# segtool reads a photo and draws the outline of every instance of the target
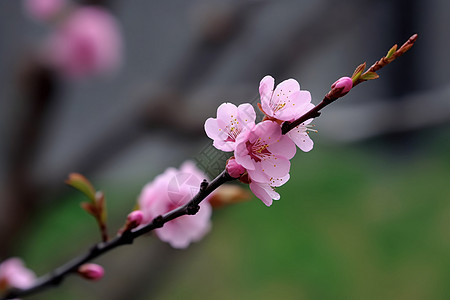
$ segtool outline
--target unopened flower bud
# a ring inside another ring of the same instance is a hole
[[[86,279],[91,280],[99,280],[103,277],[104,273],[104,271],[103,267],[97,264],[89,263],[88,264],[84,264],[79,267],[78,272],[80,275]]]
[[[125,231],[129,231],[137,227],[143,223],[144,216],[142,211],[138,210],[135,210],[128,215],[127,218],[125,225],[120,229],[118,233],[122,235]]]
[[[343,77],[339,79],[334,83],[332,84],[331,88],[334,89],[340,89],[342,88],[341,94],[343,95],[349,92],[353,86],[353,82],[351,78],[349,77]]]
[[[136,211],[131,212],[127,217],[128,228],[131,229],[135,228],[141,224],[143,220],[143,215],[142,211],[138,210],[134,210]]]
[[[239,178],[246,170],[244,167],[237,163],[234,157],[231,157],[227,162],[226,166],[226,170],[231,177],[235,178]]]

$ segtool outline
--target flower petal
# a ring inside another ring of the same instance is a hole
[[[312,140],[306,132],[306,128],[304,126],[300,125],[298,126],[287,133],[287,136],[292,139],[292,140],[302,151],[307,152],[308,152],[313,149],[314,142]]]
[[[284,157],[282,156],[278,156],[274,155],[269,158],[262,160],[260,164],[262,168],[262,172],[266,174],[269,178],[271,177],[278,178],[286,176],[289,172],[290,168],[290,161]]]
[[[255,166],[256,167],[252,170],[247,170],[249,176],[252,181],[255,181],[261,183],[268,183],[270,182],[270,178],[268,174],[262,170],[262,166],[260,163],[256,163]]]
[[[271,75],[266,75],[260,82],[259,90],[261,103],[263,109],[266,114],[272,115],[273,113],[269,105],[269,103],[272,97],[274,86],[274,79]]]
[[[267,120],[259,123],[255,126],[254,130],[250,133],[249,140],[253,143],[256,139],[261,138],[264,140],[264,143],[271,144],[272,142],[280,139],[282,135],[281,129],[280,125],[275,122]]]
[[[255,169],[255,165],[253,161],[249,155],[246,145],[246,141],[245,139],[241,142],[237,143],[236,148],[234,152],[236,162],[248,170],[252,170]]]
[[[294,143],[289,137],[283,136],[280,139],[276,140],[271,144],[269,145],[267,149],[272,153],[276,153],[278,155],[283,156],[288,159],[292,159],[294,156],[296,152],[296,147]]]
[[[250,130],[255,126],[256,114],[255,110],[251,104],[245,103],[240,105],[239,105],[237,110],[240,122],[239,127],[243,130]]]
[[[274,187],[278,187],[283,185],[290,179],[290,175],[288,173],[287,175],[281,178],[271,178],[270,182],[270,186]]]
[[[278,200],[280,199],[280,195],[271,188],[269,184],[264,184],[255,182],[251,182],[250,184],[250,188],[257,198],[258,197],[267,206],[271,206],[273,202],[273,200]]]
[[[218,107],[217,112],[217,118],[218,120],[222,120],[224,122],[228,125],[232,119],[237,118],[238,112],[237,108],[234,104],[230,103],[223,103]]]

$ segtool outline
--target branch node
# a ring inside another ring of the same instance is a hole
[[[200,207],[198,204],[190,203],[186,208],[186,213],[189,215],[194,215],[199,211]]]
[[[205,191],[209,184],[207,180],[205,179],[201,182],[200,187],[200,192],[204,192]]]
[[[155,228],[159,228],[163,227],[164,223],[164,221],[163,216],[160,215],[153,219],[153,222],[152,222]]]

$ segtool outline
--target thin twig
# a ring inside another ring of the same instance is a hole
[[[294,121],[290,122],[284,122],[282,126],[282,133],[285,134],[299,125],[304,122],[312,118],[320,117],[320,112],[324,107],[330,104],[336,100],[346,95],[341,93],[342,89],[333,89],[328,92],[320,103],[302,116]],[[363,79],[365,74],[376,72],[402,55],[412,47],[417,39],[418,35],[414,34],[397,50],[389,57],[384,57],[379,60],[375,63],[353,83],[353,87],[367,80]]]

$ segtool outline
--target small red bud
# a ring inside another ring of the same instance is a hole
[[[334,89],[342,89],[341,94],[345,94],[349,92],[353,86],[353,82],[351,78],[349,77],[343,77],[339,79],[334,83],[332,84],[331,88]]]
[[[95,280],[93,281],[99,280],[103,277],[104,273],[104,271],[103,267],[97,264],[89,263],[81,265],[78,269],[78,274],[85,278],[86,279],[91,280]]]

